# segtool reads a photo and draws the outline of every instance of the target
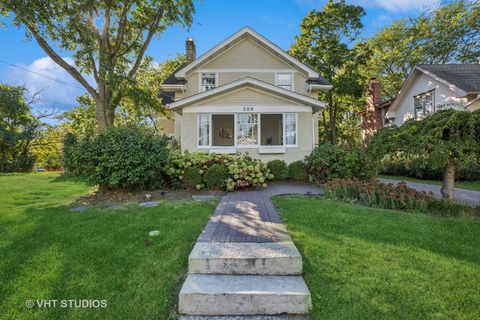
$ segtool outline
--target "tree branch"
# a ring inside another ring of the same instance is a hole
[[[56,53],[51,47],[40,35],[35,29],[34,27],[30,25],[26,20],[24,23],[33,35],[37,42],[47,54],[50,58],[65,70],[86,89],[92,96],[92,97],[97,98],[98,94],[94,88],[90,85],[76,68],[69,64]]]
[[[113,51],[113,55],[117,54],[123,41],[125,29],[128,22],[128,13],[132,4],[132,1],[128,1],[126,5],[124,7],[119,18],[119,22],[118,33],[116,38],[114,47]]]

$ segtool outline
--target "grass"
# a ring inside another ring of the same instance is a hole
[[[399,180],[407,182],[423,183],[426,184],[437,185],[441,186],[443,181],[439,180],[427,180],[414,178],[410,177],[402,176],[384,175],[380,175],[379,178],[390,179]],[[480,181],[456,181],[455,183],[455,187],[465,189],[480,191]]]
[[[162,203],[158,207],[145,208],[131,205],[119,210],[95,207],[82,212],[70,212],[69,205],[74,199],[88,192],[89,188],[80,183],[58,178],[56,173],[0,175],[0,319],[169,319],[176,302],[176,294],[186,272],[188,255],[197,237],[213,211],[215,204],[206,202]],[[29,299],[96,299],[108,301],[106,308],[26,308],[25,301]],[[160,237],[147,236],[150,230],[160,230]]]
[[[307,198],[298,196],[274,197],[274,202],[279,209],[296,244],[303,256],[305,279],[312,295],[313,304],[312,319],[480,319],[480,221],[475,219],[443,218],[372,208],[318,198]]]

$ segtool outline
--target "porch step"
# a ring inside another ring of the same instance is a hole
[[[207,315],[211,316],[218,315],[270,315],[293,314],[307,314],[311,306],[310,294],[302,276],[269,276],[247,275],[215,275],[189,274],[179,294],[179,313],[186,315]]]
[[[300,275],[302,272],[302,257],[292,242],[258,243],[199,243],[197,242],[189,257],[189,274],[219,274],[232,275],[236,274],[251,275]]]

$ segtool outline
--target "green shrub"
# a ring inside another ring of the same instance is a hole
[[[313,150],[311,154],[306,157],[306,166],[309,177],[312,181],[323,182],[338,178],[355,178],[365,180],[371,178],[374,173],[374,169],[372,164],[369,160],[364,149],[360,147],[344,147],[333,144],[328,143],[320,145]]]
[[[267,167],[273,175],[274,179],[281,180],[286,179],[288,176],[288,170],[285,161],[277,159],[270,161],[267,163]]]
[[[117,127],[106,129],[96,135],[83,138],[80,142],[76,142],[69,136],[64,142],[64,167],[75,176],[84,177],[91,185],[98,185],[103,188],[116,189],[144,189],[158,187],[163,181],[162,171],[168,160],[168,138],[158,136],[149,131],[131,127]]]
[[[199,168],[195,166],[193,167],[186,168],[184,175],[183,180],[185,186],[191,188],[201,189],[202,185],[202,176],[199,172]]]
[[[266,181],[273,178],[266,165],[259,160],[255,160],[248,156],[243,154],[231,155],[209,154],[200,152],[194,153],[186,152],[182,154],[177,150],[173,150],[170,155],[170,160],[165,169],[171,184],[179,185],[179,181],[183,183],[185,172],[188,168],[194,166],[198,168],[198,171],[204,182],[206,171],[215,164],[228,168],[228,175],[224,186],[228,192],[240,188],[259,187],[266,187]],[[202,187],[207,185],[203,184]]]
[[[225,165],[217,164],[213,164],[213,165],[209,167],[206,171],[204,175],[204,179],[206,187],[209,189],[220,189],[225,187],[227,182],[228,177],[229,179],[229,174],[228,170]]]
[[[304,162],[300,160],[298,160],[293,162],[288,165],[288,174],[291,179],[298,181],[305,181],[307,177],[306,167]]]

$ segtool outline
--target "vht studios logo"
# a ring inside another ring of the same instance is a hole
[[[40,309],[45,308],[107,308],[107,300],[89,299],[64,299],[60,300],[54,299],[50,299],[48,300],[26,300],[25,304],[27,308],[33,308],[35,307]]]

